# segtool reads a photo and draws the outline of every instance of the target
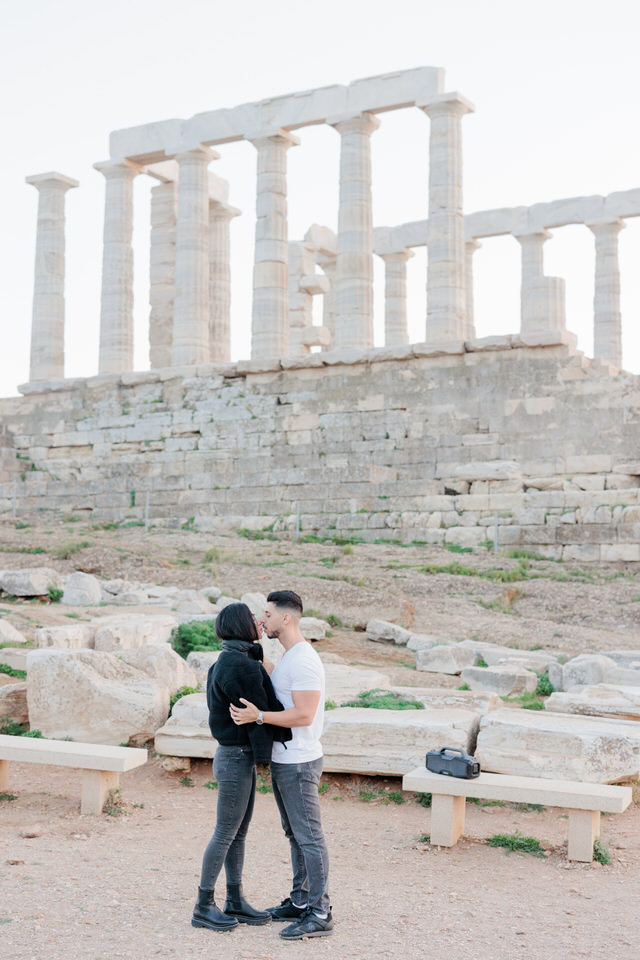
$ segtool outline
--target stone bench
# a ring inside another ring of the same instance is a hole
[[[120,773],[142,765],[147,761],[147,750],[98,744],[30,738],[0,735],[0,793],[8,789],[8,773],[9,761],[36,763],[73,767],[82,769],[81,814],[99,815],[102,811],[108,792],[118,787]]]
[[[432,806],[430,843],[442,846],[454,846],[464,832],[465,818],[465,801],[467,797],[495,800],[541,804],[567,808],[569,817],[568,860],[592,862],[594,841],[600,834],[600,813],[622,813],[632,801],[632,789],[629,787],[484,773],[474,779],[468,780],[435,774],[422,767],[418,767],[403,777],[403,790],[432,793]]]

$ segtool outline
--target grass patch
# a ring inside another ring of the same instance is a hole
[[[457,576],[477,577],[499,582],[514,582],[526,579],[527,575],[526,561],[522,561],[518,567],[507,570],[496,567],[492,567],[485,570],[478,570],[464,566],[457,562],[441,565],[431,563],[420,566],[419,571],[427,575],[435,575],[441,573]]]
[[[350,701],[342,705],[349,707],[361,707],[375,709],[400,710],[405,710],[424,709],[424,705],[421,702],[403,697],[401,695],[384,690],[373,689],[359,694],[356,700]]]
[[[52,603],[56,603],[61,601],[64,593],[64,589],[53,586],[49,586],[47,589],[47,594],[49,599]]]
[[[215,632],[215,623],[212,619],[181,624],[171,632],[171,644],[176,652],[185,659],[191,651],[199,651],[222,650],[222,643]]]
[[[522,802],[515,802],[514,805],[515,809],[522,812],[536,812],[540,813],[545,811],[545,806],[541,804]]]
[[[426,792],[419,792],[414,795],[414,800],[422,806],[427,808],[432,806],[432,793]]]
[[[0,551],[10,553],[37,554],[41,554],[45,553],[44,548],[37,546],[39,547],[6,546],[0,544]]]
[[[596,838],[593,845],[593,860],[603,865],[610,865],[613,859],[607,845],[602,842],[601,838]]]
[[[324,707],[325,711],[337,709],[338,706],[335,701],[331,699],[326,699]]]
[[[497,598],[491,601],[485,601],[479,598],[475,601],[485,609],[492,610],[505,614],[515,614],[516,612],[513,607],[516,602],[524,596],[524,592],[517,588],[509,588]]]
[[[0,734],[4,735],[29,737],[38,739],[42,737],[42,733],[38,730],[28,730],[22,725],[5,715],[0,717]]]
[[[484,807],[506,807],[506,801],[496,800],[484,800],[480,798],[471,797],[467,797],[465,802],[470,803]]]
[[[465,547],[458,544],[452,543],[443,543],[442,547],[452,553],[461,554],[465,554],[474,553],[473,549],[469,547]]]
[[[23,680],[26,679],[27,673],[23,670],[15,669],[4,663],[0,663],[0,673],[15,678]]]
[[[247,528],[239,528],[236,532],[238,535],[250,540],[275,540],[278,538],[269,530],[251,530]]]
[[[108,792],[103,808],[103,812],[112,817],[122,816],[125,812],[125,805],[119,788],[116,788]]]
[[[318,793],[321,795],[326,793],[330,789],[330,785],[327,783],[321,783],[318,787]]]
[[[170,713],[171,713],[176,702],[183,697],[194,693],[198,692],[198,688],[195,688],[187,686],[183,686],[170,696]]]
[[[518,831],[513,834],[495,834],[487,839],[487,844],[492,847],[504,847],[506,855],[512,852],[520,852],[539,857],[544,857],[544,851],[538,839],[533,837],[524,836]]]
[[[339,628],[343,627],[343,622],[340,617],[334,614],[329,614],[326,619],[330,626],[335,628]]]
[[[369,803],[374,802],[379,802],[386,805],[390,803],[401,804],[407,801],[402,791],[365,790],[360,790],[359,795],[361,802]]]
[[[218,788],[218,782],[214,780],[211,780],[204,783],[205,788],[213,790],[217,790]]]
[[[418,839],[420,843],[430,843],[430,834],[428,833],[421,833]]]
[[[525,692],[523,695],[515,697],[503,697],[502,699],[506,702],[520,703],[523,709],[536,710],[543,710],[545,707],[545,701],[536,694],[538,693]]]
[[[543,561],[547,559],[539,554],[522,549],[509,549],[504,554],[505,557],[511,559],[523,559],[539,561]]]
[[[264,794],[273,793],[273,788],[271,784],[269,776],[263,775],[257,775],[256,789],[258,793]]]
[[[61,559],[68,559],[82,550],[92,546],[92,542],[85,540],[73,541],[51,549],[50,554],[55,557]]]
[[[17,795],[12,794],[4,792],[0,793],[0,802],[10,802],[14,801],[18,799]]]
[[[180,780],[180,784],[184,787],[193,787],[194,783],[192,778],[185,774]]]

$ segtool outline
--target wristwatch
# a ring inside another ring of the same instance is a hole
[[[255,723],[261,726],[264,722],[263,717],[263,712],[264,711],[260,710],[257,717],[256,718]]]

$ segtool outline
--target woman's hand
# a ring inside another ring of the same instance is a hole
[[[233,722],[237,725],[241,725],[254,722],[258,716],[260,711],[254,704],[244,698],[240,698],[240,702],[244,704],[245,708],[240,708],[230,703],[230,712]]]

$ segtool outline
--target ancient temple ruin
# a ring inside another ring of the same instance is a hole
[[[56,172],[27,178],[40,191],[30,374],[21,399],[0,401],[3,428],[1,508],[46,505],[117,519],[147,509],[157,522],[179,523],[190,517],[203,529],[251,526],[287,531],[295,521],[308,531],[476,546],[496,538],[502,545],[531,544],[548,556],[640,561],[639,378],[623,372],[617,238],[626,218],[640,215],[640,189],[464,214],[462,190],[462,120],[474,107],[458,92],[446,92],[442,69],[424,67],[117,131],[110,136],[110,158],[94,166],[106,177],[99,375],[64,380],[64,196],[77,182]],[[396,226],[372,223],[371,138],[387,111],[421,109],[430,128],[424,219]],[[214,174],[217,145],[248,139],[258,152],[250,358],[230,363],[230,220],[241,213],[228,202],[234,187]],[[330,124],[341,138],[337,230],[314,223],[301,238],[289,238],[287,224],[287,153],[307,125]],[[473,255],[483,237],[511,235],[522,247],[521,314],[518,329],[508,336],[476,338],[473,316]],[[564,280],[543,274],[543,246],[553,228],[580,223],[593,232],[595,260],[594,359],[583,357],[566,325]],[[133,371],[133,179],[141,174],[152,178],[149,371]],[[422,342],[408,343],[406,270],[413,248],[427,246],[427,311]],[[385,345],[373,346],[373,257],[385,262]],[[322,325],[313,322],[312,297],[323,297]]]

